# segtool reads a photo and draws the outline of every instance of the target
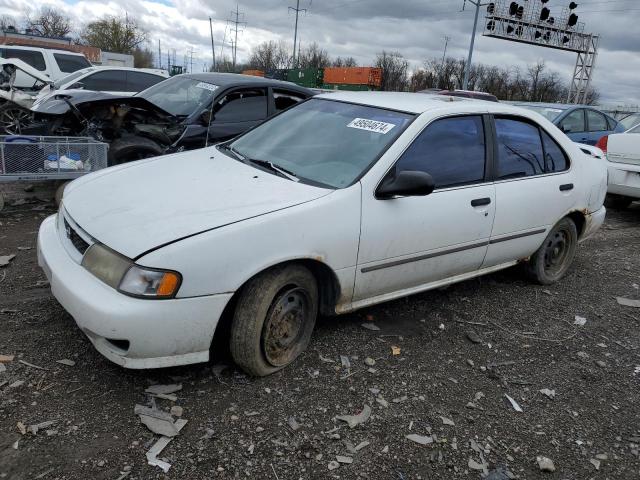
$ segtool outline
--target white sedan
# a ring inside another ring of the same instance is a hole
[[[605,152],[608,160],[608,186],[607,205],[616,208],[627,208],[633,201],[640,200],[640,124],[623,133],[611,135],[601,138],[597,145]]]
[[[229,142],[209,148],[139,161],[87,175],[67,186],[59,213],[43,221],[38,237],[38,260],[50,281],[52,292],[103,356],[127,368],[153,368],[207,361],[216,327],[229,319],[231,352],[237,364],[252,375],[267,375],[292,362],[307,347],[318,314],[339,314],[490,273],[524,262],[531,277],[544,285],[559,280],[571,267],[578,243],[599,228],[605,218],[606,161],[585,152],[548,121],[536,113],[502,104],[422,94],[365,92],[340,92],[313,97]]]

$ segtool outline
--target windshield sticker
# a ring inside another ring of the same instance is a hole
[[[194,87],[204,89],[214,92],[219,88],[219,86],[204,82],[200,82]]]
[[[378,121],[360,118],[356,118],[348,124],[347,127],[359,129],[368,131],[376,133],[385,134],[392,130],[396,125],[389,123]]]

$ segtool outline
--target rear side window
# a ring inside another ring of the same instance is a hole
[[[495,122],[498,145],[498,179],[506,179],[531,176],[541,174],[545,171],[543,156],[543,148],[539,129],[530,123],[510,118],[496,118]]]
[[[561,172],[569,169],[569,163],[567,155],[552,137],[542,130],[542,135],[545,158],[545,173]]]
[[[218,103],[215,110],[215,123],[235,123],[262,120],[267,117],[267,97],[265,89],[248,89],[246,90],[238,90],[225,95]]]
[[[438,120],[429,125],[408,148],[396,164],[396,171],[421,171],[430,174],[434,179],[436,188],[443,188],[480,182],[484,180],[486,151],[483,121],[481,116],[466,116],[449,118]]]
[[[87,59],[84,56],[54,53],[53,55],[60,70],[65,73],[71,73],[84,68],[90,67],[91,65]]]
[[[584,109],[577,109],[568,114],[561,122],[561,126],[562,130],[566,133],[570,133],[583,132],[586,130],[585,126],[584,113]]]
[[[157,75],[147,73],[128,71],[126,72],[127,80],[127,87],[126,91],[131,92],[140,92],[158,83],[165,79]]]
[[[275,105],[276,111],[279,112],[288,108],[300,102],[306,98],[302,95],[297,93],[284,90],[274,89],[273,94]]]
[[[24,50],[7,48],[5,49],[0,49],[0,51],[2,58],[13,58],[21,60],[32,67],[40,71],[46,71],[46,65],[44,57],[42,53],[38,51]]]
[[[126,72],[118,70],[111,70],[109,71],[100,71],[88,76],[83,79],[79,80],[85,90],[104,91],[112,91],[117,92],[122,91],[126,91]]]
[[[586,110],[589,128],[589,131],[608,131],[608,126],[606,118],[602,113],[596,112],[592,110]]]

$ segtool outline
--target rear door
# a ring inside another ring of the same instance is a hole
[[[491,157],[491,144],[487,142],[487,117],[480,114],[441,118],[429,124],[397,160],[390,173],[406,170],[427,172],[434,178],[436,189],[432,194],[422,197],[401,197],[390,199],[377,199],[374,192],[381,179],[364,176],[363,183],[361,241],[359,250],[354,300],[357,301],[414,288],[453,276],[478,270],[486,253],[496,205],[493,185],[486,175],[487,159]]]
[[[587,141],[582,143],[586,143],[590,145],[596,145],[599,139],[609,134],[610,131],[607,119],[605,115],[595,110],[589,109],[585,109],[587,122]]]
[[[529,119],[516,116],[495,116],[495,158],[493,175],[495,179],[496,211],[490,243],[483,267],[489,267],[529,257],[541,245],[549,229],[567,213],[575,202],[575,175],[570,165],[568,156],[554,138]]]
[[[584,143],[588,140],[588,134],[586,126],[585,110],[581,108],[570,111],[564,118],[563,117],[558,127],[575,142]]]

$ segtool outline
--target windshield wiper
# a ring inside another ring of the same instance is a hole
[[[253,159],[245,157],[245,162],[252,163],[261,167],[266,168],[278,174],[283,177],[295,182],[299,182],[300,180],[294,173],[279,166],[269,161],[257,159]],[[238,153],[232,149],[236,154]]]

